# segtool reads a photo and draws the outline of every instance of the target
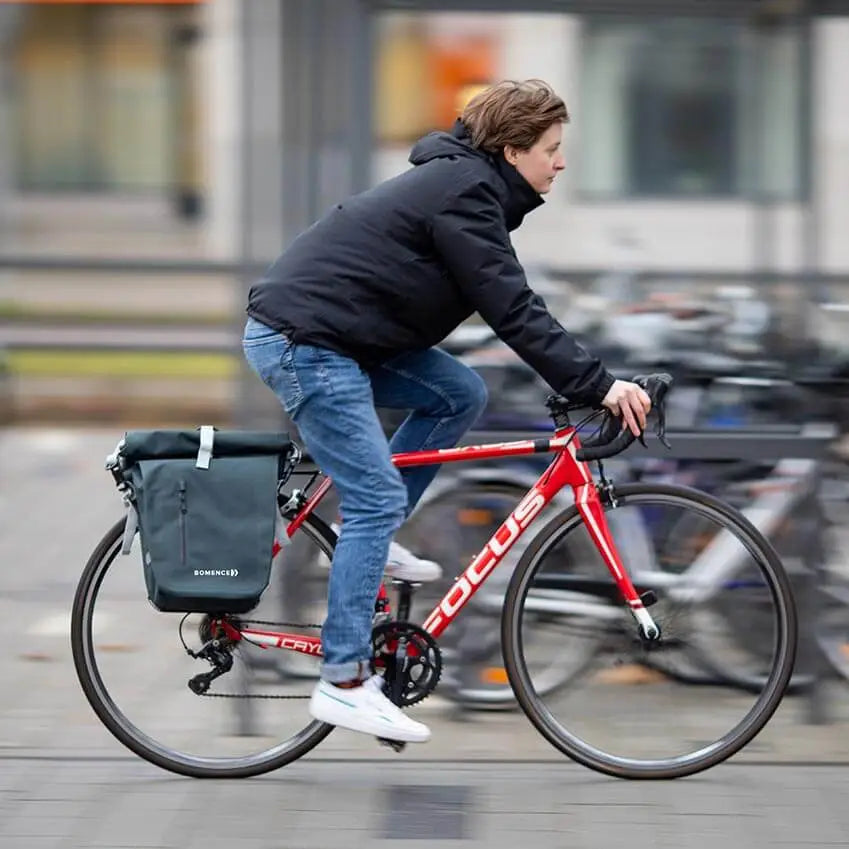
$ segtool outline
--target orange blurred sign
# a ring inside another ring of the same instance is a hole
[[[447,43],[437,42],[430,47],[429,54],[430,75],[435,87],[435,109],[434,122],[437,127],[450,127],[471,97],[490,83],[494,75],[496,46],[491,38],[484,36],[464,39]]]
[[[66,4],[80,5],[85,4],[136,5],[186,5],[203,3],[207,0],[0,0],[0,5],[4,4],[27,4],[31,5]]]

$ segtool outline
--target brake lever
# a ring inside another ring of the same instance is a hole
[[[666,417],[665,400],[666,388],[672,379],[668,377],[662,389],[658,387],[656,392],[650,392],[652,403],[652,411],[657,415],[657,423],[655,431],[659,441],[669,450],[671,450],[671,445],[666,438]],[[648,385],[650,376],[646,375],[639,375],[634,378],[634,382],[641,386],[645,390],[650,390]],[[645,434],[642,430],[638,438],[643,447],[648,447],[645,441]]]
[[[665,404],[661,403],[656,407],[657,419],[656,434],[659,441],[664,445],[667,450],[671,450],[671,445],[666,438],[666,415]]]

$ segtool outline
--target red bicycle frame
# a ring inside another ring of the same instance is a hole
[[[541,453],[556,453],[555,458],[478,554],[473,559],[423,623],[423,628],[436,639],[450,624],[537,516],[566,485],[572,488],[576,506],[591,537],[615,581],[623,599],[630,607],[638,623],[650,634],[655,625],[624,568],[609,530],[602,504],[588,465],[575,456],[580,443],[576,429],[570,426],[556,431],[554,437],[426,451],[418,451],[393,455],[393,463],[400,468],[423,465],[510,457]],[[245,628],[238,629],[225,621],[221,625],[235,639],[245,639],[259,646],[281,648],[316,656],[322,655],[320,637]],[[298,514],[287,526],[287,535],[291,537],[319,503],[331,486],[330,478],[325,478]],[[386,588],[381,584],[379,599],[386,599]]]

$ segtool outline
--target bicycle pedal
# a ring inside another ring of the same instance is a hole
[[[392,748],[395,752],[400,753],[407,746],[405,741],[392,740],[387,738],[382,738],[378,737],[377,739],[380,744]]]

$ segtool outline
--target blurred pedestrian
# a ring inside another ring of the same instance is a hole
[[[431,736],[427,727],[405,715],[382,694],[382,678],[371,675],[371,631],[375,599],[384,573],[414,582],[439,578],[439,565],[418,559],[392,539],[438,470],[434,465],[400,471],[391,463],[391,453],[453,447],[483,411],[487,398],[482,378],[435,345],[475,312],[559,394],[612,410],[636,434],[643,428],[651,402],[639,386],[616,379],[560,325],[528,285],[508,235],[540,203],[565,165],[561,149],[562,125],[569,120],[565,104],[544,81],[503,81],[482,91],[469,102],[450,132],[432,132],[414,144],[408,171],[335,205],[324,217],[296,238],[250,290],[243,347],[249,364],[280,400],[321,470],[331,477],[340,496],[342,524],[329,579],[328,614],[322,630],[323,658],[321,676],[309,704],[314,719],[393,740],[424,742]],[[411,411],[388,442],[374,407]]]

